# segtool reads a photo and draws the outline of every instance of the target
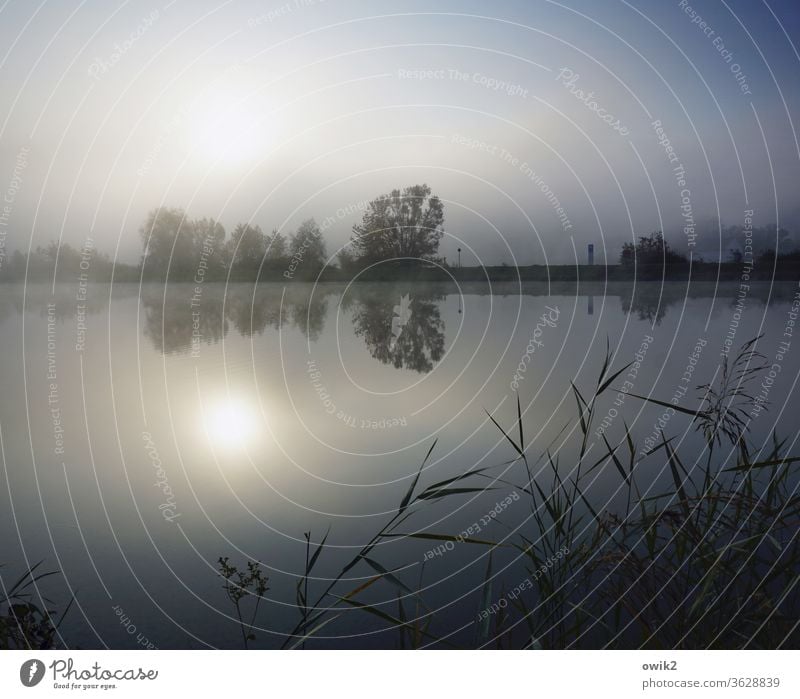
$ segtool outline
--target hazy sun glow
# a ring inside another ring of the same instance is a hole
[[[229,448],[244,448],[254,440],[258,432],[258,415],[257,410],[241,399],[232,397],[225,397],[207,408],[204,415],[205,431],[213,447]]]
[[[267,125],[264,121],[264,110],[260,100],[252,97],[243,89],[229,87],[209,87],[192,103],[187,121],[189,145],[192,155],[218,162],[235,164],[262,156],[266,141]]]
[[[230,162],[240,162],[253,157],[260,152],[263,141],[257,120],[248,110],[240,105],[223,105],[199,114],[193,114],[190,118],[190,136],[192,152],[215,160]]]

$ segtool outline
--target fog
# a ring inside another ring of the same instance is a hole
[[[565,3],[471,2],[402,3],[343,1],[121,3],[94,1],[80,4],[9,2],[0,11],[0,186],[6,206],[0,230],[6,250],[23,249],[62,239],[77,247],[89,236],[114,258],[135,263],[141,254],[138,230],[151,209],[163,205],[183,208],[192,216],[217,218],[229,232],[239,222],[255,222],[265,230],[291,231],[312,215],[323,226],[330,254],[346,243],[366,201],[395,188],[425,182],[445,201],[445,234],[439,253],[453,259],[461,246],[464,264],[583,261],[587,242],[595,243],[597,261],[615,260],[623,240],[662,229],[673,246],[711,257],[719,252],[721,225],[741,225],[749,209],[755,224],[800,228],[800,210],[795,199],[800,155],[793,119],[798,107],[797,54],[792,43],[800,24],[794,2],[771,2],[771,12],[757,3],[601,3],[571,0]],[[685,185],[675,178],[678,165],[685,174]]]

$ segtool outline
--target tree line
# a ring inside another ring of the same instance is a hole
[[[65,242],[58,243],[54,241],[45,246],[36,246],[27,255],[17,249],[8,256],[0,255],[0,281],[21,282],[25,280],[33,281],[54,279],[72,282],[77,280],[108,281],[113,277],[116,281],[136,281],[139,276],[139,266],[113,261],[107,253],[95,249],[92,239],[87,239],[80,250]]]
[[[324,266],[327,258],[326,247],[321,231],[313,218],[305,221],[288,238],[276,230],[266,235],[259,226],[249,223],[238,223],[228,237],[222,224],[212,219],[189,219],[182,209],[160,208],[151,211],[139,232],[143,246],[142,273],[146,279],[170,279],[180,281],[224,280],[229,276],[234,279],[279,276],[286,272],[293,277],[292,265],[298,277],[313,278]]]
[[[145,278],[182,280],[259,279],[316,280],[324,267],[336,267],[348,273],[382,262],[409,263],[435,259],[443,233],[444,209],[440,199],[432,195],[430,187],[424,184],[394,190],[371,201],[364,212],[361,222],[354,226],[349,244],[331,260],[320,228],[313,217],[303,221],[294,232],[283,233],[275,229],[266,235],[258,225],[239,222],[228,237],[222,224],[212,219],[189,219],[182,209],[161,208],[151,211],[139,232],[143,246],[142,269]]]
[[[35,248],[27,254],[17,251],[6,257],[0,250],[0,281],[16,281],[40,279],[110,281],[134,281],[140,278],[150,281],[207,281],[271,279],[280,280],[315,280],[324,268],[328,271],[326,278],[340,278],[378,263],[391,261],[400,268],[426,261],[443,261],[436,257],[443,233],[444,209],[441,201],[425,183],[394,190],[371,201],[365,210],[361,221],[354,226],[349,244],[330,260],[322,231],[313,217],[303,221],[295,231],[272,231],[268,234],[252,222],[237,224],[228,235],[223,225],[212,218],[191,219],[182,208],[161,207],[151,210],[138,231],[143,253],[138,265],[115,262],[88,243],[81,251],[64,242]]]
[[[89,240],[80,251],[65,243],[38,247],[27,255],[17,251],[8,257],[0,250],[0,281],[54,278],[62,280],[127,281],[204,281],[301,280],[374,279],[438,280],[448,277],[446,258],[437,257],[444,230],[444,205],[426,183],[393,190],[372,200],[364,210],[361,221],[353,226],[349,243],[330,259],[322,231],[313,217],[302,222],[294,232],[274,229],[268,234],[252,222],[236,224],[229,236],[221,223],[211,218],[190,219],[182,208],[160,207],[150,211],[139,230],[143,253],[137,266],[112,261],[107,254],[97,251]],[[622,245],[618,267],[602,268],[619,277],[657,278],[684,273],[688,266],[687,256],[674,250],[659,231]],[[748,231],[754,264],[779,270],[800,264],[800,251],[787,251],[793,241],[788,231],[769,226]],[[498,267],[457,269],[452,273],[461,280],[477,274],[495,279],[514,278],[513,269],[504,264]],[[559,265],[548,269],[533,265],[516,270],[523,279],[555,278],[566,273]],[[741,244],[743,230],[735,227],[723,227],[723,245]],[[727,249],[731,268],[743,262],[741,250]],[[703,260],[694,259],[700,269]]]
[[[727,249],[729,272],[738,270],[742,265],[751,265],[758,271],[754,278],[768,279],[773,272],[793,273],[800,262],[800,252],[793,240],[790,232],[774,225],[746,230],[741,227],[724,227],[721,242],[732,246]],[[621,270],[642,279],[669,277],[679,271],[689,269],[689,259],[686,254],[675,251],[666,240],[660,230],[645,236],[640,236],[636,242],[627,242],[623,244],[619,259]],[[695,274],[715,273],[716,263],[705,262],[701,257],[694,257]]]

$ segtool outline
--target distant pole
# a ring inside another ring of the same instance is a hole
[[[460,247],[457,249],[458,253],[458,268],[461,268],[461,249]]]

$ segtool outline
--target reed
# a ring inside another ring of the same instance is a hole
[[[703,437],[704,453],[683,454],[683,441],[662,434],[660,443],[647,452],[639,449],[626,423],[615,440],[605,434],[592,445],[594,424],[605,395],[628,366],[612,372],[609,346],[589,392],[571,384],[576,410],[574,420],[563,428],[555,441],[543,448],[526,441],[520,399],[508,428],[498,416],[488,415],[511,451],[510,459],[497,467],[475,468],[422,488],[420,476],[437,443],[432,444],[392,518],[310,599],[314,567],[324,552],[328,533],[312,549],[310,532],[306,534],[306,563],[297,585],[298,624],[287,633],[283,648],[301,648],[348,610],[357,609],[397,632],[398,647],[597,648],[796,648],[800,637],[800,541],[799,458],[787,455],[784,442],[774,435],[767,445],[751,444],[747,416],[755,400],[746,388],[764,368],[755,337],[722,365],[714,382],[697,387],[697,407],[687,408],[640,395],[634,398],[675,409]],[[498,609],[477,617],[469,643],[457,643],[440,629],[436,614],[423,600],[425,570],[422,565],[414,588],[400,577],[403,566],[384,566],[374,554],[377,543],[394,538],[465,542],[489,549],[483,583],[476,588],[478,610]],[[448,498],[480,495],[504,486],[526,494],[531,517],[501,542],[459,537],[446,532],[400,530],[419,507]],[[592,483],[607,472],[619,478],[615,503],[601,509],[593,502]],[[493,570],[493,557],[501,548],[516,553],[513,569],[501,578]],[[377,583],[393,586],[392,604],[368,602],[363,593]],[[365,581],[348,590],[349,574],[357,565],[370,573]],[[514,579],[529,581],[524,590],[509,592],[504,585]],[[652,474],[660,468],[668,478],[655,481],[662,489],[655,493]],[[492,471],[511,465],[511,474],[499,479]]]
[[[6,650],[11,649],[55,649],[63,646],[59,630],[74,601],[72,597],[59,616],[56,610],[47,608],[54,602],[42,595],[39,585],[45,579],[58,574],[58,571],[40,572],[41,560],[28,569],[12,583],[7,586],[0,574],[0,590],[3,594],[0,598],[0,649]]]

